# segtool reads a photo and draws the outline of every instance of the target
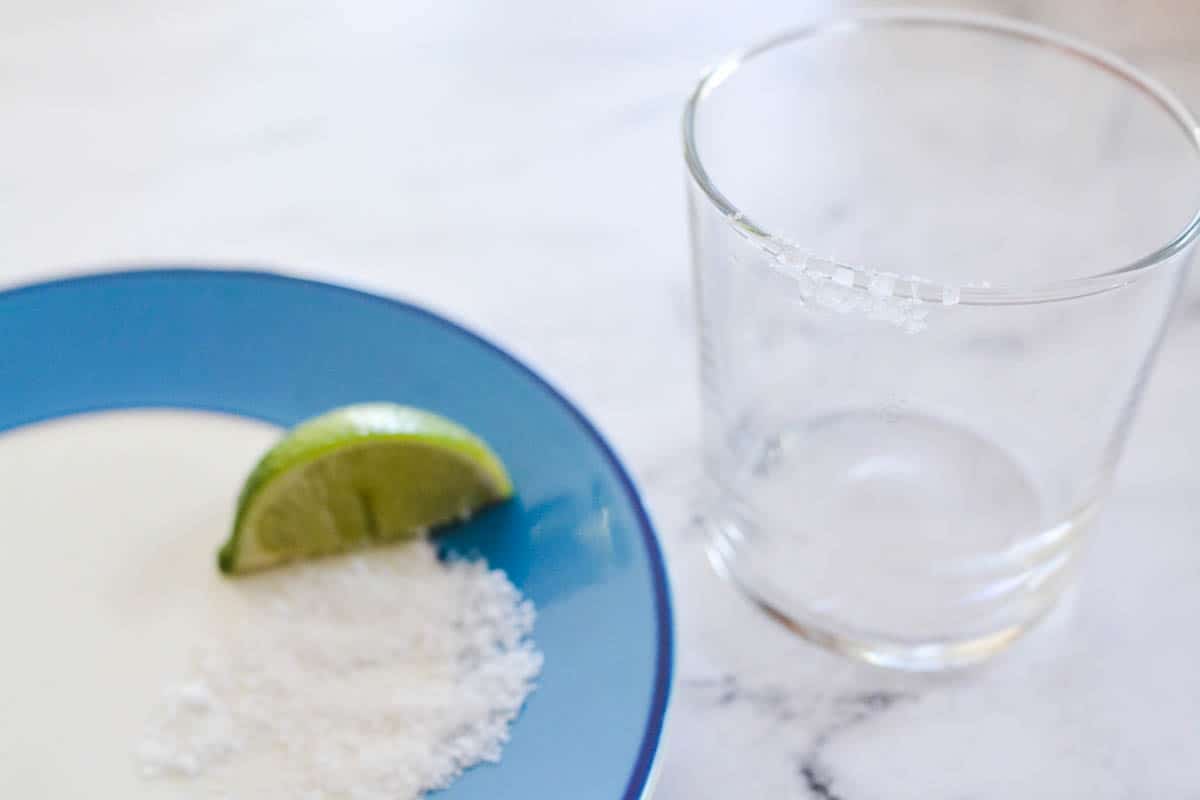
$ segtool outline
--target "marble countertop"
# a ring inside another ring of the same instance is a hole
[[[1082,582],[1047,623],[986,668],[949,677],[911,678],[859,667],[800,643],[752,610],[707,569],[691,508],[697,472],[697,393],[677,120],[684,95],[705,62],[731,47],[849,4],[828,2],[707,3],[449,2],[218,0],[207,3],[50,1],[0,7],[0,285],[115,265],[176,263],[272,266],[416,299],[497,338],[566,389],[607,432],[641,483],[665,542],[679,622],[677,683],[658,775],[660,800],[727,797],[812,798],[817,800],[1200,797],[1200,506],[1200,473],[1194,457],[1200,402],[1200,287],[1193,281],[1166,344],[1108,506],[1096,525]],[[1193,2],[1011,2],[969,4],[1044,21],[1116,48],[1161,77],[1200,107],[1200,12]]]

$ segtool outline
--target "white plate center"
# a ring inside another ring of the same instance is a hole
[[[91,797],[172,798],[171,786],[142,780],[132,751],[166,678],[179,672],[194,647],[238,612],[239,593],[228,590],[215,566],[216,551],[229,531],[238,490],[253,464],[279,435],[278,429],[263,423],[215,413],[141,410],[89,414],[30,426],[0,435],[0,527],[6,571],[0,586],[0,634],[4,639],[0,687],[0,797]]]

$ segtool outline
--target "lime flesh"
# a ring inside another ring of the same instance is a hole
[[[219,568],[229,574],[252,572],[297,559],[310,558],[413,537],[429,529],[469,517],[479,509],[512,496],[512,484],[501,461],[484,442],[462,426],[428,411],[392,404],[374,403],[342,407],[298,425],[263,456],[248,478],[240,495],[233,531],[217,556]]]

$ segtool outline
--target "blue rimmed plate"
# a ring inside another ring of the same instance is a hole
[[[539,686],[515,724],[501,763],[475,768],[437,797],[452,800],[517,797],[527,800],[635,800],[646,790],[661,730],[671,679],[672,638],[668,591],[659,546],[638,494],[612,450],[577,408],[526,366],[474,333],[418,307],[341,287],[257,272],[176,269],[98,274],[0,292],[0,430],[0,443],[41,429],[30,424],[90,412],[147,407],[215,411],[286,426],[332,407],[363,400],[389,400],[425,407],[459,420],[488,440],[510,468],[518,498],[441,539],[446,549],[480,553],[505,572],[539,608],[535,637],[546,658]],[[38,597],[7,598],[0,581],[0,600],[38,607]],[[7,535],[4,513],[0,508],[0,532]]]

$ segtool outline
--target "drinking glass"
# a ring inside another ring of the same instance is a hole
[[[1109,54],[1041,28],[997,18],[906,12],[861,15],[793,30],[724,59],[703,78],[687,105],[684,121],[692,251],[699,319],[709,555],[715,566],[763,609],[809,640],[879,665],[928,671],[975,662],[1000,650],[1051,608],[1078,559],[1083,534],[1105,493],[1200,227],[1200,131],[1185,107],[1154,81]],[[1128,547],[1148,547],[1132,530]]]

